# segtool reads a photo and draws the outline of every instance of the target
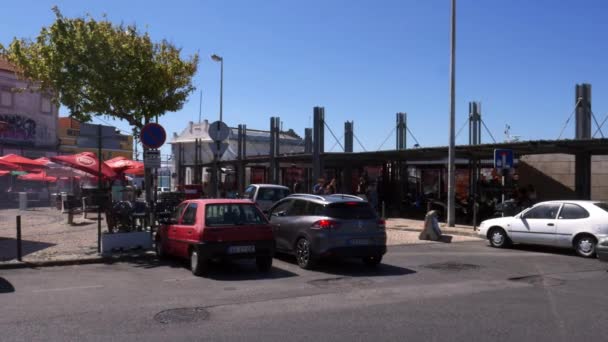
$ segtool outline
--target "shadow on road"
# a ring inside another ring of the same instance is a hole
[[[320,260],[318,265],[314,269],[314,271],[337,275],[355,277],[393,276],[400,276],[417,273],[416,271],[409,269],[383,263],[374,268],[363,264],[359,259],[331,258]],[[295,257],[283,254],[279,254],[274,257],[285,262],[296,264]]]
[[[0,294],[3,293],[10,293],[15,292],[15,289],[13,285],[5,279],[1,277],[0,278]]]
[[[514,244],[511,248],[514,250],[534,252],[541,253],[554,254],[568,256],[576,256],[574,249],[554,247],[550,246],[532,245]]]
[[[17,258],[17,252],[16,239],[12,238],[8,238],[0,240],[0,261],[12,260]],[[22,256],[25,257],[26,255],[34,253],[47,248],[55,246],[55,244],[43,242],[27,240],[22,240]]]

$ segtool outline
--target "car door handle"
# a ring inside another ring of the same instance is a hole
[[[547,226],[554,226],[554,223],[548,223]]]

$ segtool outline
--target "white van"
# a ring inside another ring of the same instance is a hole
[[[280,185],[270,184],[251,184],[246,188],[242,197],[245,199],[248,199],[256,203],[261,210],[268,210],[274,203],[283,198],[287,196],[291,193],[288,187]]]

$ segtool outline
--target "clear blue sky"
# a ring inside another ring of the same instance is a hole
[[[376,150],[394,127],[395,112],[408,112],[408,125],[422,146],[448,145],[450,0],[355,1],[351,0],[299,1],[123,1],[64,1],[22,0],[1,3],[0,42],[7,44],[13,37],[34,37],[42,26],[53,22],[52,6],[57,4],[65,16],[76,16],[88,13],[98,18],[104,13],[114,22],[134,23],[149,32],[156,41],[165,38],[183,48],[184,55],[201,52],[200,66],[194,82],[198,89],[180,112],[167,114],[160,120],[170,134],[181,131],[189,121],[199,119],[199,89],[203,91],[203,117],[214,121],[219,115],[219,65],[207,57],[214,52],[225,58],[224,91],[224,118],[230,125],[245,124],[250,128],[269,129],[269,116],[280,116],[285,128],[293,128],[302,135],[306,126],[310,128],[313,106],[325,106],[327,122],[338,137],[342,136],[344,120],[355,120],[355,133],[367,150]],[[524,139],[555,139],[573,109],[575,83],[592,83],[594,113],[600,122],[608,112],[608,49],[606,45],[608,2],[604,0],[459,0],[457,16],[457,130],[466,121],[469,101],[481,101],[484,121],[497,140],[503,141],[505,124]],[[326,151],[335,144],[331,135],[326,132]],[[574,124],[572,119],[564,135],[573,138]],[[457,143],[467,143],[466,128],[457,139]],[[394,148],[394,133],[383,148]],[[482,141],[491,142],[484,131]],[[408,137],[408,147],[414,144]],[[355,141],[355,150],[361,149]]]

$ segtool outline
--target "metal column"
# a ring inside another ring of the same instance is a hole
[[[575,139],[591,139],[591,118],[592,114],[591,107],[591,84],[577,84],[575,92],[576,114],[576,124]],[[587,200],[591,198],[591,154],[587,152],[578,152],[575,157],[575,190],[577,198]]]
[[[241,194],[243,194],[245,186],[245,171],[246,163],[245,165],[246,153],[246,148],[245,144],[246,140],[246,125],[238,125],[237,148],[237,163],[238,161],[237,170],[237,191]]]
[[[396,114],[396,150],[405,150],[406,148],[407,129],[406,120],[406,113],[401,112]]]
[[[476,203],[479,199],[478,192],[478,186],[481,166],[480,164],[480,160],[476,158],[471,158],[469,161],[469,196],[473,201],[473,224],[475,228],[478,220],[477,217],[478,215]],[[481,104],[478,102],[469,102],[469,145],[477,145],[481,144]]]
[[[354,121],[346,121],[344,125],[344,153],[353,153],[354,128]],[[341,192],[344,193],[349,193],[353,192],[352,175],[352,165],[348,162],[344,167],[342,171]]]
[[[277,158],[279,155],[280,141],[279,137],[280,133],[280,117],[271,117],[270,122],[270,179],[271,183],[275,184],[279,184],[279,174],[280,170],[279,165]]]

